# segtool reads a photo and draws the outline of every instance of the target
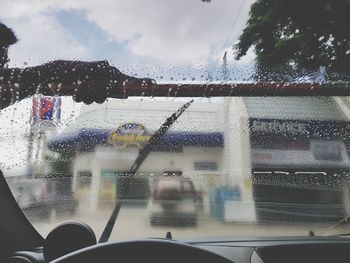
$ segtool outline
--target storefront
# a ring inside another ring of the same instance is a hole
[[[143,206],[150,195],[154,179],[165,172],[174,171],[179,172],[193,181],[196,192],[207,193],[220,182],[219,178],[222,173],[223,161],[224,133],[223,135],[222,105],[218,103],[197,103],[185,112],[171,130],[166,133],[143,163],[133,181],[133,189],[128,190],[128,197],[123,192],[123,181],[140,151],[148,141],[152,135],[161,125],[182,103],[172,103],[169,109],[169,103],[149,101],[141,103],[137,101],[132,101],[126,105],[121,101],[116,100],[108,105],[101,106],[97,105],[95,111],[84,112],[84,109],[74,124],[74,129],[69,128],[60,135],[48,143],[48,148],[53,151],[60,152],[71,151],[76,153],[73,162],[73,191],[77,199],[81,200],[80,205],[93,210],[97,206],[109,206],[116,198],[131,199]],[[206,126],[201,121],[202,117],[206,119]],[[209,205],[204,209],[210,210]],[[85,200],[88,195],[89,200]]]
[[[258,102],[251,98],[246,98],[246,105],[250,114],[249,122],[251,151],[253,194],[258,220],[275,220],[296,219],[302,217],[312,220],[331,220],[344,217],[345,213],[344,201],[345,191],[342,187],[347,179],[350,169],[349,153],[350,131],[350,123],[332,98],[269,98],[265,100],[266,105],[260,104],[263,99],[259,98],[259,114],[254,109]]]
[[[82,206],[94,212],[95,207],[109,205],[118,197],[138,200],[141,206],[151,193],[153,180],[165,172],[178,172],[191,179],[196,190],[203,194],[204,211],[208,214],[226,221],[252,221],[264,219],[267,210],[269,220],[271,213],[280,217],[286,204],[296,206],[296,213],[304,215],[313,210],[309,217],[320,216],[319,212],[340,216],[344,215],[344,190],[339,188],[340,180],[345,180],[349,171],[350,164],[348,152],[350,123],[334,98],[294,97],[271,97],[261,98],[248,97],[218,100],[214,103],[208,102],[196,102],[186,111],[165,135],[141,166],[135,180],[135,187],[128,196],[123,195],[123,180],[132,165],[140,150],[164,121],[168,117],[184,103],[146,100],[125,102],[120,100],[112,100],[104,104],[83,109],[77,120],[61,134],[49,142],[48,149],[58,152],[70,151],[75,153],[73,164],[73,191]],[[300,199],[311,201],[301,211],[298,205]],[[315,209],[314,203],[321,203],[324,207]],[[211,206],[223,208],[213,213]],[[276,209],[276,199],[282,209]],[[271,202],[275,209],[271,211]]]

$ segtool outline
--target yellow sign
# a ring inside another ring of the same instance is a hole
[[[122,147],[124,148],[133,145],[137,146],[139,148],[143,148],[148,141],[150,140],[151,136],[147,130],[142,124],[136,123],[128,123],[121,125],[117,130],[113,131],[109,134],[108,142],[113,145],[117,147]]]

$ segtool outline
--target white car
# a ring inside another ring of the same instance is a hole
[[[150,216],[150,221],[151,225],[162,224],[173,224],[176,222],[177,225],[188,225],[195,226],[197,223],[197,196],[192,180],[182,176],[162,176],[157,180],[149,202]]]

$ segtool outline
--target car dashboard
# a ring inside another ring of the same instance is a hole
[[[255,239],[225,240],[191,241],[184,241],[184,243],[212,252],[225,258],[235,263],[251,263],[300,262],[348,262],[350,255],[350,239],[341,237],[328,238],[318,237],[302,238],[279,238]],[[19,251],[12,254],[8,261],[11,263],[41,263],[45,262],[42,249],[37,247],[34,251]]]
[[[350,257],[350,240],[342,237],[332,238],[313,237],[307,238],[283,238],[273,239],[245,240],[221,242],[208,242],[192,243],[192,244],[220,255],[236,263],[253,263],[298,262],[348,262]]]

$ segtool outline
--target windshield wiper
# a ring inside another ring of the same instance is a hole
[[[328,232],[336,228],[345,223],[349,222],[349,216],[342,217],[339,221],[332,225],[322,230],[317,233],[316,233],[312,230],[309,231],[309,236],[322,236],[323,234]],[[340,233],[342,234],[331,235],[329,236],[338,237],[345,236],[349,236],[350,234],[350,233]]]
[[[159,142],[172,125],[181,115],[193,102],[195,100],[191,100],[183,105],[175,112],[169,117],[166,120],[157,131],[153,134],[148,142],[145,146],[139,153],[133,164],[127,174],[128,175],[126,179],[125,186],[125,196],[128,196],[128,192],[133,178],[136,173],[144,161],[148,156],[153,149]],[[114,226],[123,202],[123,200],[117,199],[114,209],[106,226],[99,240],[99,243],[107,242],[110,236]]]

